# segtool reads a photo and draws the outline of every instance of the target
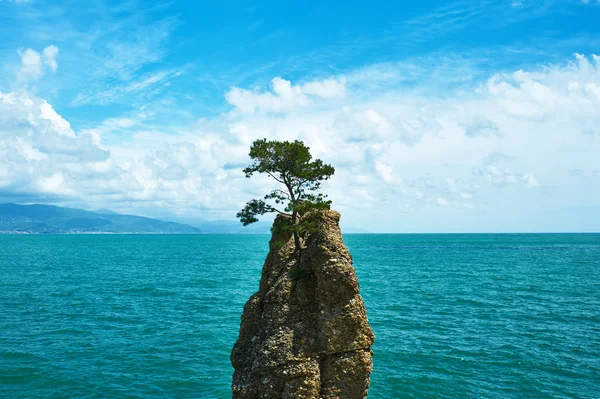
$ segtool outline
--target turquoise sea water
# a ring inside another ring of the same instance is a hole
[[[267,251],[268,236],[201,235],[197,236],[0,236],[0,398],[229,398],[232,369],[228,357],[237,335],[243,303],[257,289],[262,263]],[[344,237],[352,253],[371,324],[377,335],[370,398],[600,398],[600,234],[547,235],[351,235]]]

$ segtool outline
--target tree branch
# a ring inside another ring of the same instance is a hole
[[[270,205],[268,206],[274,211],[282,215],[287,216],[291,216],[290,214],[280,211],[274,207]]]
[[[266,171],[267,174],[277,181],[283,184],[285,184],[285,182],[277,178],[271,173],[268,171]]]

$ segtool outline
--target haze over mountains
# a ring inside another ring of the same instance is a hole
[[[8,203],[9,204],[0,204],[0,233],[43,234],[112,233],[160,234],[196,234],[201,233],[200,229],[184,224],[163,221],[139,216],[92,212],[79,209],[67,208],[49,205],[20,205]]]
[[[270,234],[271,222],[267,222],[261,221],[244,227],[239,221],[234,221],[222,220],[210,221],[200,218],[188,218],[166,217],[163,219],[174,222],[189,225],[200,229],[202,233],[213,234]]]
[[[240,222],[224,220],[210,221],[199,218],[164,218],[164,220],[118,213],[108,209],[101,209],[94,211],[40,204],[24,205],[6,203],[0,205],[0,234],[83,234],[106,233],[122,234],[126,233],[135,234],[269,234],[271,223],[263,221],[244,227]],[[365,233],[365,230],[348,227],[346,233]]]

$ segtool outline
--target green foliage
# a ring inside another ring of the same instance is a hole
[[[307,276],[308,274],[306,270],[306,269],[298,267],[297,267],[289,271],[289,277],[293,280],[298,280]]]
[[[274,212],[274,208],[267,204],[262,200],[253,199],[247,203],[245,207],[239,212],[238,212],[237,216],[245,227],[246,226],[259,220],[255,215],[262,215],[266,213]]]
[[[268,141],[264,139],[254,141],[251,147],[249,155],[253,161],[251,165],[242,170],[249,179],[254,173],[265,173],[279,183],[279,187],[273,190],[261,199],[253,199],[236,215],[245,226],[258,221],[257,216],[275,212],[291,217],[291,230],[295,239],[296,249],[300,249],[299,236],[302,230],[302,218],[308,211],[316,209],[321,210],[330,209],[331,201],[326,199],[326,195],[317,192],[321,187],[322,181],[328,180],[335,172],[334,168],[318,159],[313,160],[308,147],[302,142],[297,140],[293,142],[283,141]]]
[[[287,233],[291,235],[294,231],[294,227],[291,223],[290,219],[288,218],[286,219],[279,221],[281,222],[276,223],[271,227],[271,231],[273,235],[277,236],[281,236]]]
[[[278,250],[284,247],[285,243],[281,241],[274,241],[276,242],[271,242],[271,246],[273,249]]]

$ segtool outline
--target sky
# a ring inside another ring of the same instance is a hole
[[[342,224],[378,232],[600,232],[600,0],[380,1],[278,1],[91,1],[0,0],[0,202],[37,203],[114,211],[161,218],[194,218],[233,220],[246,201],[263,196],[276,186],[266,177],[245,178],[242,169],[249,164],[248,150],[254,139],[304,140],[314,156],[336,167],[335,176],[322,187],[342,216]]]

